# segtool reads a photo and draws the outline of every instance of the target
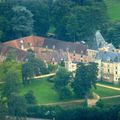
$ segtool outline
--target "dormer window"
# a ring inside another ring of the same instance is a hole
[[[48,49],[48,46],[46,44],[46,49]]]
[[[69,52],[69,48],[66,48],[66,51]]]
[[[32,43],[30,43],[30,47],[32,47]]]
[[[55,45],[53,45],[53,49],[55,49]]]

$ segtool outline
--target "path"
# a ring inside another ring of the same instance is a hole
[[[0,82],[0,84],[4,84],[4,82]]]
[[[116,96],[111,96],[103,97],[100,99],[109,99],[116,98],[120,98],[120,95],[114,95]]]
[[[55,76],[56,73],[53,73],[49,74],[37,76],[33,77],[36,79],[39,78],[43,78],[48,77]]]
[[[43,104],[39,104],[40,106],[43,105],[49,106],[56,105],[64,105],[68,104],[81,103],[85,101],[83,100],[73,100],[69,101],[63,102],[49,103]]]
[[[34,79],[43,78],[54,76],[55,76],[56,73],[52,73],[50,74],[43,75],[37,76],[35,76]],[[6,82],[0,82],[0,84],[4,84]]]
[[[115,90],[120,91],[120,88],[110,86],[97,83],[96,85],[102,87],[111,89]]]
[[[95,106],[98,101],[99,101],[100,97],[100,96],[95,93],[93,93],[94,98],[92,99],[88,99],[87,101],[88,107],[90,107]]]

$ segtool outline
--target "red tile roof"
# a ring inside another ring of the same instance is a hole
[[[79,42],[74,43],[70,42],[67,42],[53,39],[41,37],[33,36],[29,36],[27,37],[26,37],[10,41],[3,43],[3,49],[2,51],[3,55],[7,55],[6,54],[8,50],[7,49],[8,46],[15,48],[18,52],[16,53],[19,53],[20,59],[21,59],[23,52],[26,52],[21,50],[21,44],[23,44],[25,50],[26,49],[30,48],[30,44],[32,48],[33,46],[35,51],[35,49],[37,50],[34,52],[36,52],[39,57],[40,58],[44,59],[42,60],[51,61],[54,57],[55,61],[60,61],[58,60],[62,59],[66,60],[67,59],[67,55],[66,53],[68,48],[70,53],[71,53],[70,56],[73,60],[74,56],[75,58],[78,62],[80,59],[80,55],[82,51],[84,55],[87,55],[87,46]],[[50,51],[45,51],[47,50],[43,48],[46,48],[47,46],[49,50],[52,50]],[[53,46],[55,47],[53,53]],[[76,55],[75,57],[74,54],[74,53],[75,51]]]
[[[24,48],[29,48],[31,43],[33,47],[39,46],[40,48],[42,46],[44,42],[44,38],[42,37],[33,36],[29,36],[27,37],[26,37],[14,40],[6,42],[3,43],[3,46],[9,46],[19,49],[21,49],[21,41],[23,41],[23,44]]]

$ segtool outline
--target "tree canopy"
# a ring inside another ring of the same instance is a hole
[[[97,75],[98,71],[97,64],[95,63],[90,63],[86,64],[82,63],[79,63],[78,66],[75,77],[75,79],[72,84],[72,87],[76,95],[83,98],[88,97],[89,94],[92,87],[92,86],[95,87],[96,87]]]
[[[107,9],[105,4],[103,0],[51,0],[33,0],[27,1],[29,0],[22,1],[18,1],[8,0],[3,2],[0,5],[0,11],[1,15],[0,18],[0,22],[2,25],[0,29],[0,40],[3,41],[14,39],[21,37],[28,36],[32,34],[42,36],[47,36],[48,31],[49,32],[53,32],[53,27],[55,32],[54,33],[57,39],[60,39],[68,41],[83,41],[83,40],[89,43],[90,42],[94,39],[94,35],[97,29],[102,30],[104,29],[102,29],[108,21]]]

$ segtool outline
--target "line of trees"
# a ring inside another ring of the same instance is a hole
[[[4,41],[21,37],[30,35],[32,34],[37,35],[46,36],[47,32],[53,27],[57,38],[60,39],[73,41],[78,40],[83,40],[88,41],[92,40],[96,30],[98,29],[102,29],[102,27],[106,25],[105,24],[107,21],[107,13],[106,11],[107,9],[103,0],[73,0],[30,0],[20,1],[22,2],[15,0],[6,0],[8,1],[0,2],[0,26],[1,24],[0,31],[0,36],[1,41]]]
[[[73,77],[72,73],[68,72],[64,67],[60,67],[56,74],[55,78],[54,76],[55,85],[54,83],[55,88],[58,93],[60,97],[60,99],[62,99],[71,98],[73,93],[79,98],[86,98],[86,101],[90,95],[92,95],[92,90],[91,92],[92,87],[96,88],[96,84],[98,72],[98,68],[96,63],[91,62],[91,63],[86,64],[84,63],[80,63],[77,65],[77,69],[75,75],[75,77]],[[92,97],[94,96],[90,96]]]

